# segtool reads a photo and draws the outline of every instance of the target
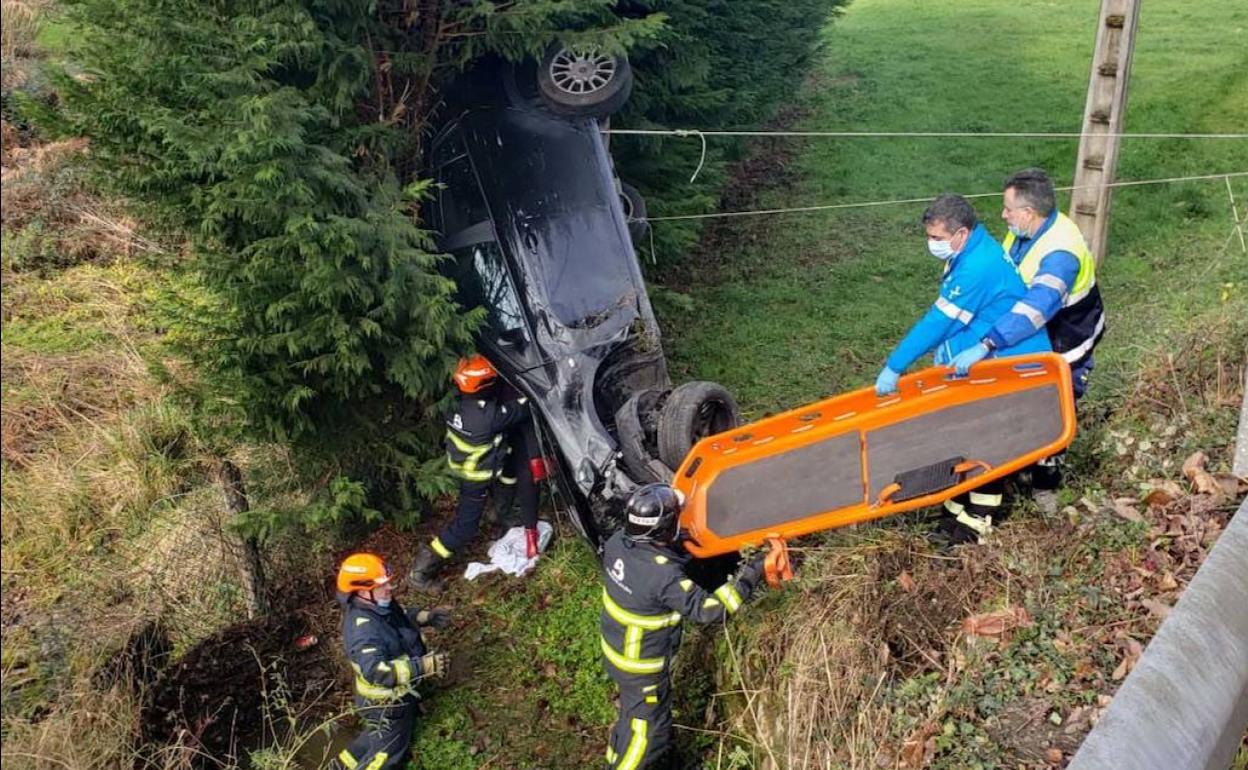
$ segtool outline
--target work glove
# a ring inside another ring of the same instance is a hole
[[[419,660],[420,671],[422,678],[426,677],[439,679],[444,677],[449,670],[450,662],[450,658],[448,653],[438,652],[423,655]]]
[[[409,612],[409,618],[416,625],[422,627],[430,626],[439,629],[443,629],[449,626],[452,617],[451,612],[447,607],[436,607],[435,608]]]
[[[960,376],[965,376],[972,365],[985,358],[990,352],[987,346],[981,342],[972,347],[965,350],[955,356],[952,362],[956,374]]]
[[[535,527],[529,527],[525,529],[526,543],[526,555],[529,559],[539,556],[539,530]]]
[[[740,565],[736,573],[736,581],[739,586],[751,592],[762,582],[765,570],[766,550],[760,550],[746,558]]]
[[[543,481],[548,477],[548,471],[545,459],[542,457],[536,457],[529,460],[530,471],[533,481],[536,483]]]
[[[900,374],[885,366],[878,376],[875,385],[875,391],[877,396],[884,396],[896,392]]]

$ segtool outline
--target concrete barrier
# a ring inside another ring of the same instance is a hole
[[[1248,726],[1248,499],[1241,506],[1174,607],[1069,765],[1069,770],[1226,770],[1234,759]]]

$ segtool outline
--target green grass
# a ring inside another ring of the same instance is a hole
[[[871,383],[889,350],[934,298],[940,266],[926,254],[919,219],[922,203],[884,208],[787,215],[766,240],[740,239],[741,247],[718,255],[710,285],[668,287],[693,294],[693,310],[665,307],[662,320],[676,375],[720,380],[734,390],[751,417]],[[798,100],[809,112],[799,128],[836,130],[1077,131],[1080,127],[1097,7],[1091,0],[1028,4],[973,0],[959,4],[956,13],[938,3],[859,0],[827,32],[827,55]],[[1112,331],[1100,349],[1093,395],[1121,393],[1145,349],[1170,339],[1194,317],[1227,305],[1248,310],[1248,255],[1227,246],[1233,220],[1224,183],[1206,182],[1116,191],[1109,244],[1100,274]],[[996,192],[1008,172],[1035,164],[1049,169],[1059,184],[1071,183],[1077,142],[1004,139],[872,139],[810,139],[796,161],[804,179],[792,189],[768,190],[761,207],[786,206],[922,197],[948,190],[966,193]],[[1126,126],[1127,131],[1243,132],[1248,119],[1248,8],[1232,4],[1193,4],[1172,0],[1148,4],[1141,19]],[[1120,155],[1120,180],[1248,170],[1248,141],[1127,140]],[[975,201],[991,232],[1002,236],[998,197]],[[1248,205],[1248,179],[1232,182],[1242,212]]]
[[[1224,401],[1238,386],[1217,379],[1241,365],[1248,346],[1248,257],[1232,239],[1232,214],[1225,183],[1220,180],[1118,190],[1114,195],[1108,247],[1098,271],[1111,329],[1100,348],[1062,503],[1139,493],[1149,479],[1182,480],[1178,467],[1189,453],[1203,449],[1219,471],[1228,463],[1238,406]],[[923,203],[734,221],[724,250],[704,258],[706,271],[671,271],[662,289],[692,297],[692,306],[658,303],[674,379],[717,379],[737,395],[748,420],[871,383],[891,348],[935,297],[941,266],[927,254],[919,221]],[[1099,3],[1089,0],[1025,3],[971,0],[952,5],[910,0],[857,0],[826,33],[826,55],[796,100],[807,111],[797,129],[864,131],[1079,131]],[[1000,726],[1025,724],[1032,707],[1068,714],[1116,686],[1108,679],[1120,656],[1109,641],[1054,642],[1074,629],[1097,629],[1131,612],[1120,594],[1099,585],[1108,559],[1138,566],[1149,548],[1145,528],[1109,517],[1084,522],[1075,543],[1054,542],[1042,555],[1006,554],[1016,585],[1033,585],[1024,596],[997,595],[984,610],[1015,603],[1027,606],[1036,623],[999,650],[977,652],[951,683],[944,673],[896,676],[864,710],[878,706],[889,710],[889,742],[896,749],[938,711],[934,768],[1017,767],[1025,752]],[[941,192],[998,193],[1006,175],[1027,165],[1048,168],[1059,186],[1071,184],[1077,150],[1075,140],[854,138],[806,140],[790,163],[800,181],[763,191],[758,209],[933,196]],[[1243,132],[1248,129],[1248,5],[1156,0],[1143,6],[1126,125],[1128,132]],[[1124,141],[1117,175],[1122,181],[1248,170],[1248,140],[1136,140]],[[998,195],[974,200],[991,233],[1004,235]],[[1248,209],[1248,177],[1231,182],[1242,219]],[[791,623],[791,618],[762,609],[759,628]],[[762,632],[757,649],[744,654],[776,655]],[[1043,529],[1026,510],[1019,531]],[[1061,733],[1042,710],[1038,719],[1049,735]]]
[[[587,548],[569,531],[543,559],[536,572],[520,583],[512,578],[486,576],[477,589],[479,601],[460,611],[478,616],[463,632],[470,638],[456,640],[457,648],[469,649],[468,658],[455,666],[472,674],[429,698],[430,713],[418,723],[413,745],[414,769],[485,766],[493,756],[498,767],[578,768],[593,765],[599,758],[614,712],[610,702],[614,694],[600,662],[597,633],[600,587],[599,566]]]

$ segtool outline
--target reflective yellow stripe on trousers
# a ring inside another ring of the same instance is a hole
[[[629,744],[620,762],[619,770],[636,770],[645,754],[647,743],[647,724],[643,719],[633,718],[630,723],[632,734]]]

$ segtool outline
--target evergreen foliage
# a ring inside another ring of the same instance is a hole
[[[758,128],[771,119],[779,105],[796,94],[820,42],[820,35],[829,18],[847,4],[849,0],[640,0],[629,4],[636,13],[662,12],[668,20],[661,46],[650,46],[633,52],[631,59],[636,77],[634,95],[614,126],[633,128]],[[724,178],[724,165],[741,147],[718,139],[708,142],[705,162],[693,185],[689,180],[702,155],[701,143],[693,138],[651,138],[620,136],[612,138],[612,150],[623,178],[637,186],[646,196],[649,212],[653,216],[715,211]],[[665,222],[652,229],[658,258],[671,261],[687,251],[697,239],[701,227],[695,222]],[[639,252],[648,253],[649,243],[637,245]]]
[[[59,80],[67,130],[90,137],[92,157],[106,184],[131,201],[152,225],[188,238],[188,252],[167,262],[185,278],[158,306],[170,340],[195,366],[196,411],[219,439],[277,441],[295,447],[301,471],[319,480],[330,520],[345,513],[372,515],[375,504],[403,510],[448,486],[439,461],[441,426],[433,407],[447,390],[449,367],[470,344],[478,316],[455,306],[452,283],[440,275],[433,242],[419,220],[419,205],[430,184],[421,178],[422,141],[440,89],[453,88],[455,74],[484,54],[516,59],[535,56],[556,40],[634,51],[638,82],[624,125],[727,125],[767,116],[808,57],[832,2],[761,0],[754,2],[567,0],[373,0],[68,0],[74,37],[67,57],[81,70]],[[699,152],[691,143],[624,144],[623,176],[643,182],[661,209],[709,209],[721,178],[719,149],[697,189],[671,170]],[[672,250],[688,244],[695,231],[686,228],[668,241]]]

